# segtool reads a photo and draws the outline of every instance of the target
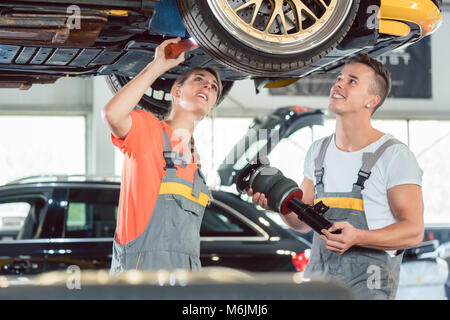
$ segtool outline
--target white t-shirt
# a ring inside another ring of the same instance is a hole
[[[395,144],[386,149],[373,168],[371,175],[365,182],[362,192],[367,222],[370,230],[379,229],[396,222],[388,204],[387,190],[397,185],[408,184],[412,184],[421,185],[423,172],[419,166],[414,155],[405,144]],[[389,134],[385,134],[382,138],[361,150],[353,152],[345,152],[338,149],[335,144],[334,136],[328,147],[324,162],[324,173],[323,180],[325,192],[351,192],[353,185],[357,180],[359,171],[362,165],[362,156],[364,152],[373,152],[385,142],[393,137]],[[313,142],[306,155],[304,169],[304,176],[316,183],[314,173],[314,162],[319,152],[322,142],[325,138]]]

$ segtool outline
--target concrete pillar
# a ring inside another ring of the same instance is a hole
[[[106,103],[111,99],[113,95],[107,86],[104,77],[93,77],[92,96],[92,113],[88,116],[87,123],[87,173],[90,174],[104,176],[113,176],[115,169],[115,148],[112,144],[110,137],[110,132],[102,118],[102,110]]]

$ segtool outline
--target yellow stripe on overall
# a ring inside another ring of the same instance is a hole
[[[353,210],[364,211],[364,206],[363,201],[362,199],[343,197],[330,197],[328,198],[320,198],[314,199],[314,204],[315,204],[320,201],[322,201],[325,205],[331,207],[329,208],[349,209]]]
[[[160,190],[159,194],[175,194],[180,195],[188,199],[201,205],[201,206],[206,207],[209,201],[210,197],[206,194],[202,192],[200,192],[200,194],[198,198],[193,196],[192,193],[192,188],[186,185],[180,183],[172,182],[164,182],[166,183],[161,183]]]

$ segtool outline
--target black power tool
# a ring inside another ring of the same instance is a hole
[[[295,181],[285,177],[279,169],[270,166],[267,159],[262,159],[258,158],[256,163],[248,163],[238,174],[236,182],[236,187],[239,193],[246,193],[249,188],[253,189],[253,193],[263,193],[266,197],[268,201],[268,205],[271,210],[284,214],[294,212],[298,217],[302,221],[309,225],[312,229],[320,234],[322,229],[328,230],[333,224],[322,215],[330,208],[320,201],[313,206],[306,204],[301,201],[303,193]],[[340,233],[339,229],[338,231],[333,233]]]

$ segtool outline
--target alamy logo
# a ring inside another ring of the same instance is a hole
[[[367,288],[371,290],[377,289],[381,289],[381,269],[379,266],[375,265],[370,265],[368,268],[366,273],[370,275],[368,276],[367,281]]]
[[[75,265],[70,265],[67,269],[66,273],[70,274],[66,282],[66,286],[69,290],[73,290],[75,289],[80,290],[81,288],[81,270],[79,266]]]
[[[367,14],[370,14],[366,22],[366,25],[368,29],[372,29],[379,28],[379,23],[378,14],[380,7],[376,5],[369,5],[366,11]]]
[[[77,30],[81,29],[81,10],[79,6],[75,5],[72,5],[68,7],[66,11],[68,15],[67,22],[68,27],[69,25],[70,30],[77,29]]]

